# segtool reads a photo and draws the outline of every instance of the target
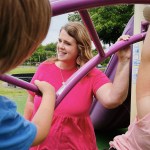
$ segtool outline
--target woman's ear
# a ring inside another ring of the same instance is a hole
[[[81,59],[80,55],[79,55],[76,60],[77,65],[79,65],[80,67],[81,63]]]

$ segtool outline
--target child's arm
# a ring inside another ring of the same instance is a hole
[[[46,136],[48,135],[50,127],[52,120],[53,113],[55,104],[55,89],[51,85],[44,81],[37,81],[36,79],[35,84],[39,89],[42,93],[42,100],[38,110],[37,111],[32,120],[32,122],[36,125],[37,129],[37,134],[35,139],[32,145],[36,145],[43,141]]]
[[[150,27],[147,32],[147,33],[143,46],[141,56],[141,62],[139,68],[137,82],[136,101],[137,99],[137,113],[139,118],[141,118],[143,117],[150,112]]]
[[[24,118],[28,120],[32,120],[31,119],[33,113],[34,105],[34,101],[33,103],[34,99],[34,96],[33,96],[29,94],[28,95],[27,102],[26,103],[24,111]]]

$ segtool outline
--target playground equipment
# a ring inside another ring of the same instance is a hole
[[[94,26],[86,9],[92,8],[94,7],[110,5],[119,4],[150,4],[150,0],[112,0],[114,1],[108,0],[79,0],[75,1],[65,0],[51,0],[51,4],[53,13],[53,16],[55,16],[66,13],[78,10],[84,23],[88,30],[97,50],[98,50],[98,54],[94,57],[75,73],[68,79],[66,83],[66,86],[61,93],[58,89],[57,93],[56,108],[66,95],[81,78],[85,76],[91,69],[104,60],[108,57],[113,55],[107,68],[105,72],[108,77],[113,81],[114,73],[115,75],[115,70],[117,63],[117,57],[113,54],[119,50],[120,49],[128,45],[141,41],[145,38],[146,32],[145,28],[143,28],[142,32],[136,35],[133,35],[133,24],[134,18],[132,17],[129,22],[125,29],[123,34],[127,34],[131,35],[131,38],[127,41],[120,41],[110,47],[108,52],[106,54],[103,49],[101,45],[100,40],[95,30]],[[129,89],[129,93],[126,101],[121,106],[117,108],[112,110],[108,110],[104,108],[101,104],[94,100],[90,113],[91,119],[93,123],[95,129],[101,129],[99,130],[127,127],[130,121],[130,99],[131,95],[130,88]],[[6,75],[2,75],[1,74],[0,79],[7,82],[23,88],[37,93],[40,94],[39,90],[33,85],[24,81],[20,80],[17,79],[11,76]]]

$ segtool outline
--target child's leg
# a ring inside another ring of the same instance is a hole
[[[138,76],[137,81],[137,89],[136,93],[137,99],[137,113],[139,118],[142,118],[149,113],[150,113],[150,27],[149,27],[143,46],[141,56],[141,62],[139,68]],[[144,9],[144,15],[146,20],[149,21],[150,21],[150,7],[146,7],[146,9]]]

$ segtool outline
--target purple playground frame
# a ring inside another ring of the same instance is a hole
[[[150,1],[148,0],[51,0],[51,1],[53,16],[55,16],[66,13],[75,11],[76,10],[82,10],[91,8],[95,7],[111,5],[122,4],[150,4]]]
[[[108,52],[106,54],[102,48],[101,43],[93,24],[88,13],[87,9],[95,7],[111,5],[120,4],[150,4],[150,0],[97,0],[73,0],[75,1],[67,0],[51,0],[51,3],[53,16],[55,16],[74,11],[78,10],[83,21],[88,30],[97,50],[98,50],[98,54],[94,57],[81,68],[67,80],[66,85],[66,86],[62,92],[60,94],[60,90],[57,91],[57,98],[55,107],[57,107],[70,90],[75,86],[77,82],[81,80],[91,69],[104,60],[108,57],[112,55],[120,49],[128,45],[144,40],[146,33],[146,32],[143,28],[141,33],[136,35],[131,36],[131,38],[127,41],[120,41],[116,43],[110,47]],[[40,91],[38,90],[36,86],[24,81],[20,80],[8,75],[0,75],[0,80],[7,82],[31,91],[35,92],[40,95]],[[95,128],[97,129],[100,128],[102,129],[104,127],[99,126],[99,123],[97,123],[96,114],[98,114],[97,111],[93,111],[96,105],[95,101],[92,108],[91,109],[91,118]],[[106,73],[109,78],[109,75],[115,72],[114,65],[115,64],[117,64],[117,59],[114,55],[113,60],[111,60],[105,73]],[[126,31],[134,27],[130,24],[126,26]],[[104,110],[104,108],[100,108],[103,106],[98,106],[101,110],[106,113],[109,110]],[[114,124],[114,128],[118,126],[117,122],[115,126]],[[111,122],[107,121],[108,125]],[[103,116],[110,114],[108,113]],[[112,66],[112,62],[114,63]],[[108,126],[103,125],[106,127]]]

